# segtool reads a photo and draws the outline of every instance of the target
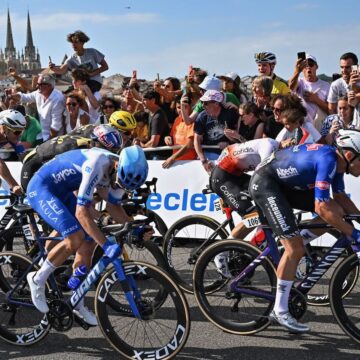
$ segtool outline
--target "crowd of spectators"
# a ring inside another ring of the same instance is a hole
[[[30,148],[53,137],[68,133],[86,124],[106,124],[114,111],[123,110],[133,114],[138,125],[129,136],[131,142],[145,148],[154,150],[163,146],[173,146],[172,150],[147,152],[148,158],[164,160],[163,167],[168,169],[178,160],[199,159],[206,171],[210,172],[221,150],[232,143],[267,137],[275,139],[284,147],[305,142],[318,142],[332,145],[339,128],[360,128],[360,79],[357,55],[349,52],[339,56],[340,75],[330,83],[318,78],[317,72],[319,67],[317,59],[313,54],[304,53],[295,61],[294,73],[287,82],[274,73],[277,62],[275,54],[268,52],[255,53],[254,58],[258,73],[252,81],[251,94],[247,94],[242,87],[240,76],[233,71],[219,76],[209,74],[203,69],[190,66],[183,82],[175,77],[168,77],[164,80],[156,79],[146,91],[140,91],[136,70],[121,90],[121,96],[101,96],[102,78],[101,74],[109,68],[104,55],[96,49],[83,47],[90,39],[83,31],[75,31],[67,36],[67,41],[72,45],[74,53],[59,67],[50,60],[48,68],[28,83],[11,68],[8,73],[16,80],[16,87],[7,90],[1,104],[2,110],[15,109],[26,115],[27,127],[18,139],[25,148]],[[67,72],[71,72],[72,86],[62,93],[56,87],[56,79]]]

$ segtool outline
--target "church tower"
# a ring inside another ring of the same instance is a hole
[[[26,43],[24,51],[24,53],[21,58],[21,62],[22,62],[21,66],[22,70],[26,70],[39,69],[41,68],[40,57],[38,52],[36,52],[35,45],[34,47],[33,40],[31,26],[29,11],[28,10],[27,19],[27,26]]]
[[[18,56],[17,57],[16,49],[14,45],[12,30],[11,22],[10,17],[9,10],[8,8],[7,17],[7,28],[6,41],[6,45],[4,55],[5,66],[8,68],[11,67],[15,67],[19,72],[20,68],[20,60]]]

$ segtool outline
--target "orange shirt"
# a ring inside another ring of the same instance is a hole
[[[143,127],[139,127],[137,126],[132,132],[132,136],[133,138],[148,139],[149,136],[148,131],[148,126],[146,123]]]
[[[174,145],[183,145],[187,143],[188,139],[194,138],[194,123],[190,125],[186,125],[180,114],[175,120],[170,132],[170,136],[172,137]],[[175,160],[192,160],[196,159],[197,155],[194,149],[190,149],[183,155]],[[175,153],[180,149],[175,149],[177,150],[173,150],[173,153]]]

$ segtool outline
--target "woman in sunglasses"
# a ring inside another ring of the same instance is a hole
[[[64,122],[65,132],[68,133],[75,129],[80,128],[80,127],[88,124],[90,118],[88,113],[81,108],[84,102],[83,98],[77,94],[72,93],[67,96],[65,104],[66,108],[64,112]]]
[[[113,112],[119,110],[120,104],[113,98],[109,97],[105,97],[103,98],[102,98],[100,106],[101,106],[101,114],[99,118],[99,123],[102,124],[108,124],[111,116]]]
[[[26,120],[24,116],[18,111],[11,109],[0,112],[0,147],[3,147],[9,144],[13,148],[17,154],[20,161],[25,153],[25,148],[19,142],[19,138],[22,132],[26,126]],[[21,187],[16,181],[13,177],[11,173],[4,160],[0,158],[0,177],[4,179],[8,184],[11,191],[18,195],[19,195],[23,192]]]

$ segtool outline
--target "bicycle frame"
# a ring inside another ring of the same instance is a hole
[[[263,262],[266,257],[271,257],[276,267],[279,263],[280,259],[280,254],[275,240],[272,235],[272,231],[269,227],[264,227],[265,235],[266,233],[267,246],[241,273],[231,280],[230,287],[233,292],[238,293],[242,293],[256,297],[263,298],[271,301],[275,301],[275,296],[265,291],[239,287],[236,285],[246,276],[251,274],[258,265]],[[306,295],[321,278],[332,265],[345,251],[347,247],[351,246],[354,252],[360,252],[360,245],[352,245],[352,241],[344,235],[341,235],[336,242],[315,265],[313,269],[306,276],[296,287],[303,295]],[[300,228],[333,228],[326,224],[315,224],[311,226],[307,225],[298,226]]]

